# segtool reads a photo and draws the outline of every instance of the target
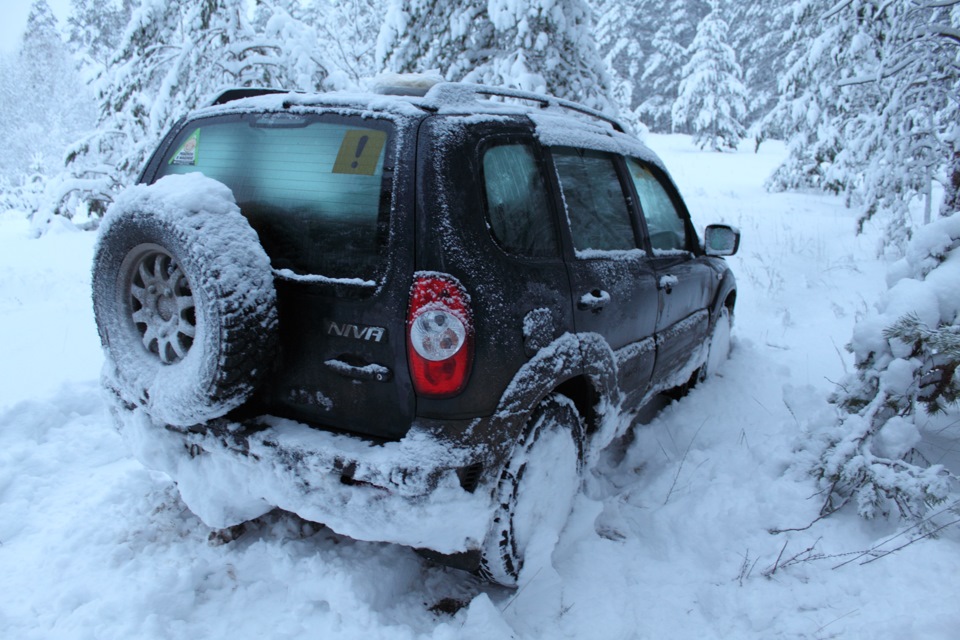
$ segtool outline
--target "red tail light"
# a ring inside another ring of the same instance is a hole
[[[407,322],[408,362],[415,391],[419,395],[438,398],[449,397],[461,392],[466,385],[472,365],[473,353],[473,332],[468,295],[458,281],[450,275],[428,272],[416,273],[411,293]]]

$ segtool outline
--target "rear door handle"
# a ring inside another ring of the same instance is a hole
[[[609,293],[600,289],[595,289],[582,295],[577,304],[578,309],[583,310],[588,310],[594,313],[598,313],[611,301],[611,297]]]
[[[658,282],[659,288],[663,290],[665,293],[669,294],[672,292],[672,288],[678,284],[679,280],[676,276],[672,275],[664,275],[660,277]]]

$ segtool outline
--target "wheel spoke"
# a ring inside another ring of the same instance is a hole
[[[151,273],[147,269],[146,258],[139,263],[138,268],[138,272],[140,277],[140,281],[142,285],[146,288],[154,279]]]
[[[142,308],[130,314],[132,318],[135,323],[140,324],[149,325],[153,319],[149,313],[146,308]]]
[[[159,337],[154,326],[150,323],[146,323],[146,327],[142,334],[142,342],[148,351],[153,351],[152,345],[159,340]]]
[[[171,353],[172,349],[170,340],[167,338],[161,338],[158,342],[158,355],[163,363],[168,364],[175,360],[171,358]]]
[[[130,292],[132,297],[136,299],[142,306],[146,306],[147,304],[149,294],[145,288],[132,283]]]
[[[157,253],[154,259],[154,268],[153,270],[154,276],[157,282],[163,284],[166,279],[167,266],[169,262],[169,258],[163,254]]]
[[[179,334],[178,334],[174,340],[170,343],[173,349],[176,354],[178,360],[184,358],[186,354],[189,349],[189,345],[185,345]]]

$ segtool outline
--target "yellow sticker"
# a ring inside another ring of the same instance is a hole
[[[382,151],[386,141],[387,134],[383,131],[373,130],[350,130],[345,133],[333,169],[333,173],[360,175],[374,175]]]
[[[197,164],[200,132],[199,127],[184,141],[169,161],[169,165],[188,165],[193,166]]]

